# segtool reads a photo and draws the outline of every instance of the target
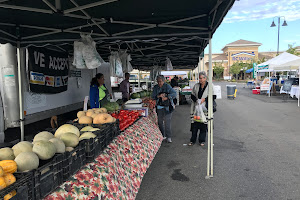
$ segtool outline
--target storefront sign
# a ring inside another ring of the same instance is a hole
[[[247,52],[238,52],[240,53],[232,54],[231,56],[233,61],[248,61],[253,59],[254,58],[251,58],[255,56],[254,52],[251,53]],[[249,57],[250,55],[251,57]]]
[[[38,93],[59,93],[67,90],[69,69],[68,55],[67,54],[45,49],[46,48],[29,47],[26,52],[27,66],[27,70],[29,77],[29,87],[31,92]]]

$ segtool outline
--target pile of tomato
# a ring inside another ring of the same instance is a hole
[[[113,118],[119,119],[119,126],[121,131],[125,130],[127,128],[131,125],[139,118],[140,114],[138,111],[122,110],[120,110],[120,112],[118,114],[116,113],[111,114]]]
[[[150,98],[144,98],[143,101],[143,103],[147,105],[148,108],[152,110],[153,109],[154,109],[156,105],[156,101]]]

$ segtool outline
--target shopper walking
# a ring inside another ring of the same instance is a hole
[[[167,142],[171,143],[172,141],[171,136],[172,138],[171,123],[172,113],[175,107],[175,106],[172,100],[176,98],[176,92],[169,84],[165,83],[165,77],[161,75],[160,74],[157,78],[157,82],[158,84],[154,86],[153,92],[152,94],[152,98],[156,100],[156,110],[158,118],[158,122],[159,128],[165,140],[167,138]]]

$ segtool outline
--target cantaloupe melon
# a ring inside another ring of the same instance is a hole
[[[66,147],[65,151],[68,152],[70,152],[74,150],[74,148],[72,147]]]
[[[94,129],[90,129],[89,132],[92,132],[100,130],[99,128],[92,128]]]
[[[66,147],[76,147],[78,145],[79,141],[79,137],[76,135],[72,133],[69,132],[67,133],[62,134],[61,138],[60,139],[64,142]]]
[[[15,157],[16,157],[22,152],[32,152],[32,146],[33,146],[30,142],[26,141],[23,141],[18,143],[12,147]]]
[[[97,113],[95,113],[90,117],[94,118],[99,114]]]
[[[65,124],[61,126],[56,130],[55,135],[55,137],[60,138],[63,133],[65,133],[69,132],[73,133],[79,137],[80,136],[80,132],[78,128],[70,124]]]
[[[14,160],[15,158],[15,156],[13,150],[11,148],[5,147],[7,148],[1,148],[0,151],[0,161],[3,160]]]
[[[98,110],[102,113],[107,113],[107,109],[105,108],[101,108]]]
[[[92,111],[88,111],[86,114],[86,116],[90,117],[95,113]]]
[[[91,132],[86,132],[82,134],[79,138],[80,141],[86,139],[94,138],[97,136]]]
[[[111,115],[104,113],[106,114],[100,114],[95,117],[93,121],[94,124],[99,124],[112,123],[113,121],[113,117]]]
[[[31,171],[29,170],[37,169],[39,165],[39,159],[37,155],[35,153],[31,152],[22,152],[16,157],[14,161],[17,163],[18,172]]]
[[[79,111],[77,114],[78,119],[79,118],[86,115],[86,112],[84,111]]]
[[[53,138],[49,140],[51,142],[55,145],[56,149],[56,153],[64,153],[65,151],[65,146],[64,142],[60,139],[57,138]]]
[[[89,129],[93,129],[93,127],[92,126],[87,126],[83,128],[79,131],[84,132],[91,130]]]
[[[41,140],[48,141],[53,138],[54,138],[54,135],[51,133],[47,131],[43,131],[41,132],[36,135],[35,136],[33,140],[33,142],[35,142]]]
[[[92,124],[93,120],[93,118],[88,116],[83,116],[79,118],[79,124]]]
[[[43,160],[47,160],[51,158],[55,155],[56,151],[56,147],[55,146],[52,142],[48,141],[37,141],[33,146],[32,151],[38,155],[39,159]]]

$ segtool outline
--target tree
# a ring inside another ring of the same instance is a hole
[[[220,75],[224,72],[224,66],[223,68],[222,64],[218,63],[214,63],[213,71],[216,75],[217,79],[220,79]]]
[[[235,74],[236,74],[236,80],[238,76],[238,75],[243,67],[244,66],[240,64],[242,63],[236,62],[230,67],[230,73]]]
[[[286,52],[291,54],[298,55],[296,56],[300,55],[300,52],[299,54],[296,50],[296,48],[295,46],[294,48],[292,44],[289,44],[288,47],[289,47],[287,51]]]

